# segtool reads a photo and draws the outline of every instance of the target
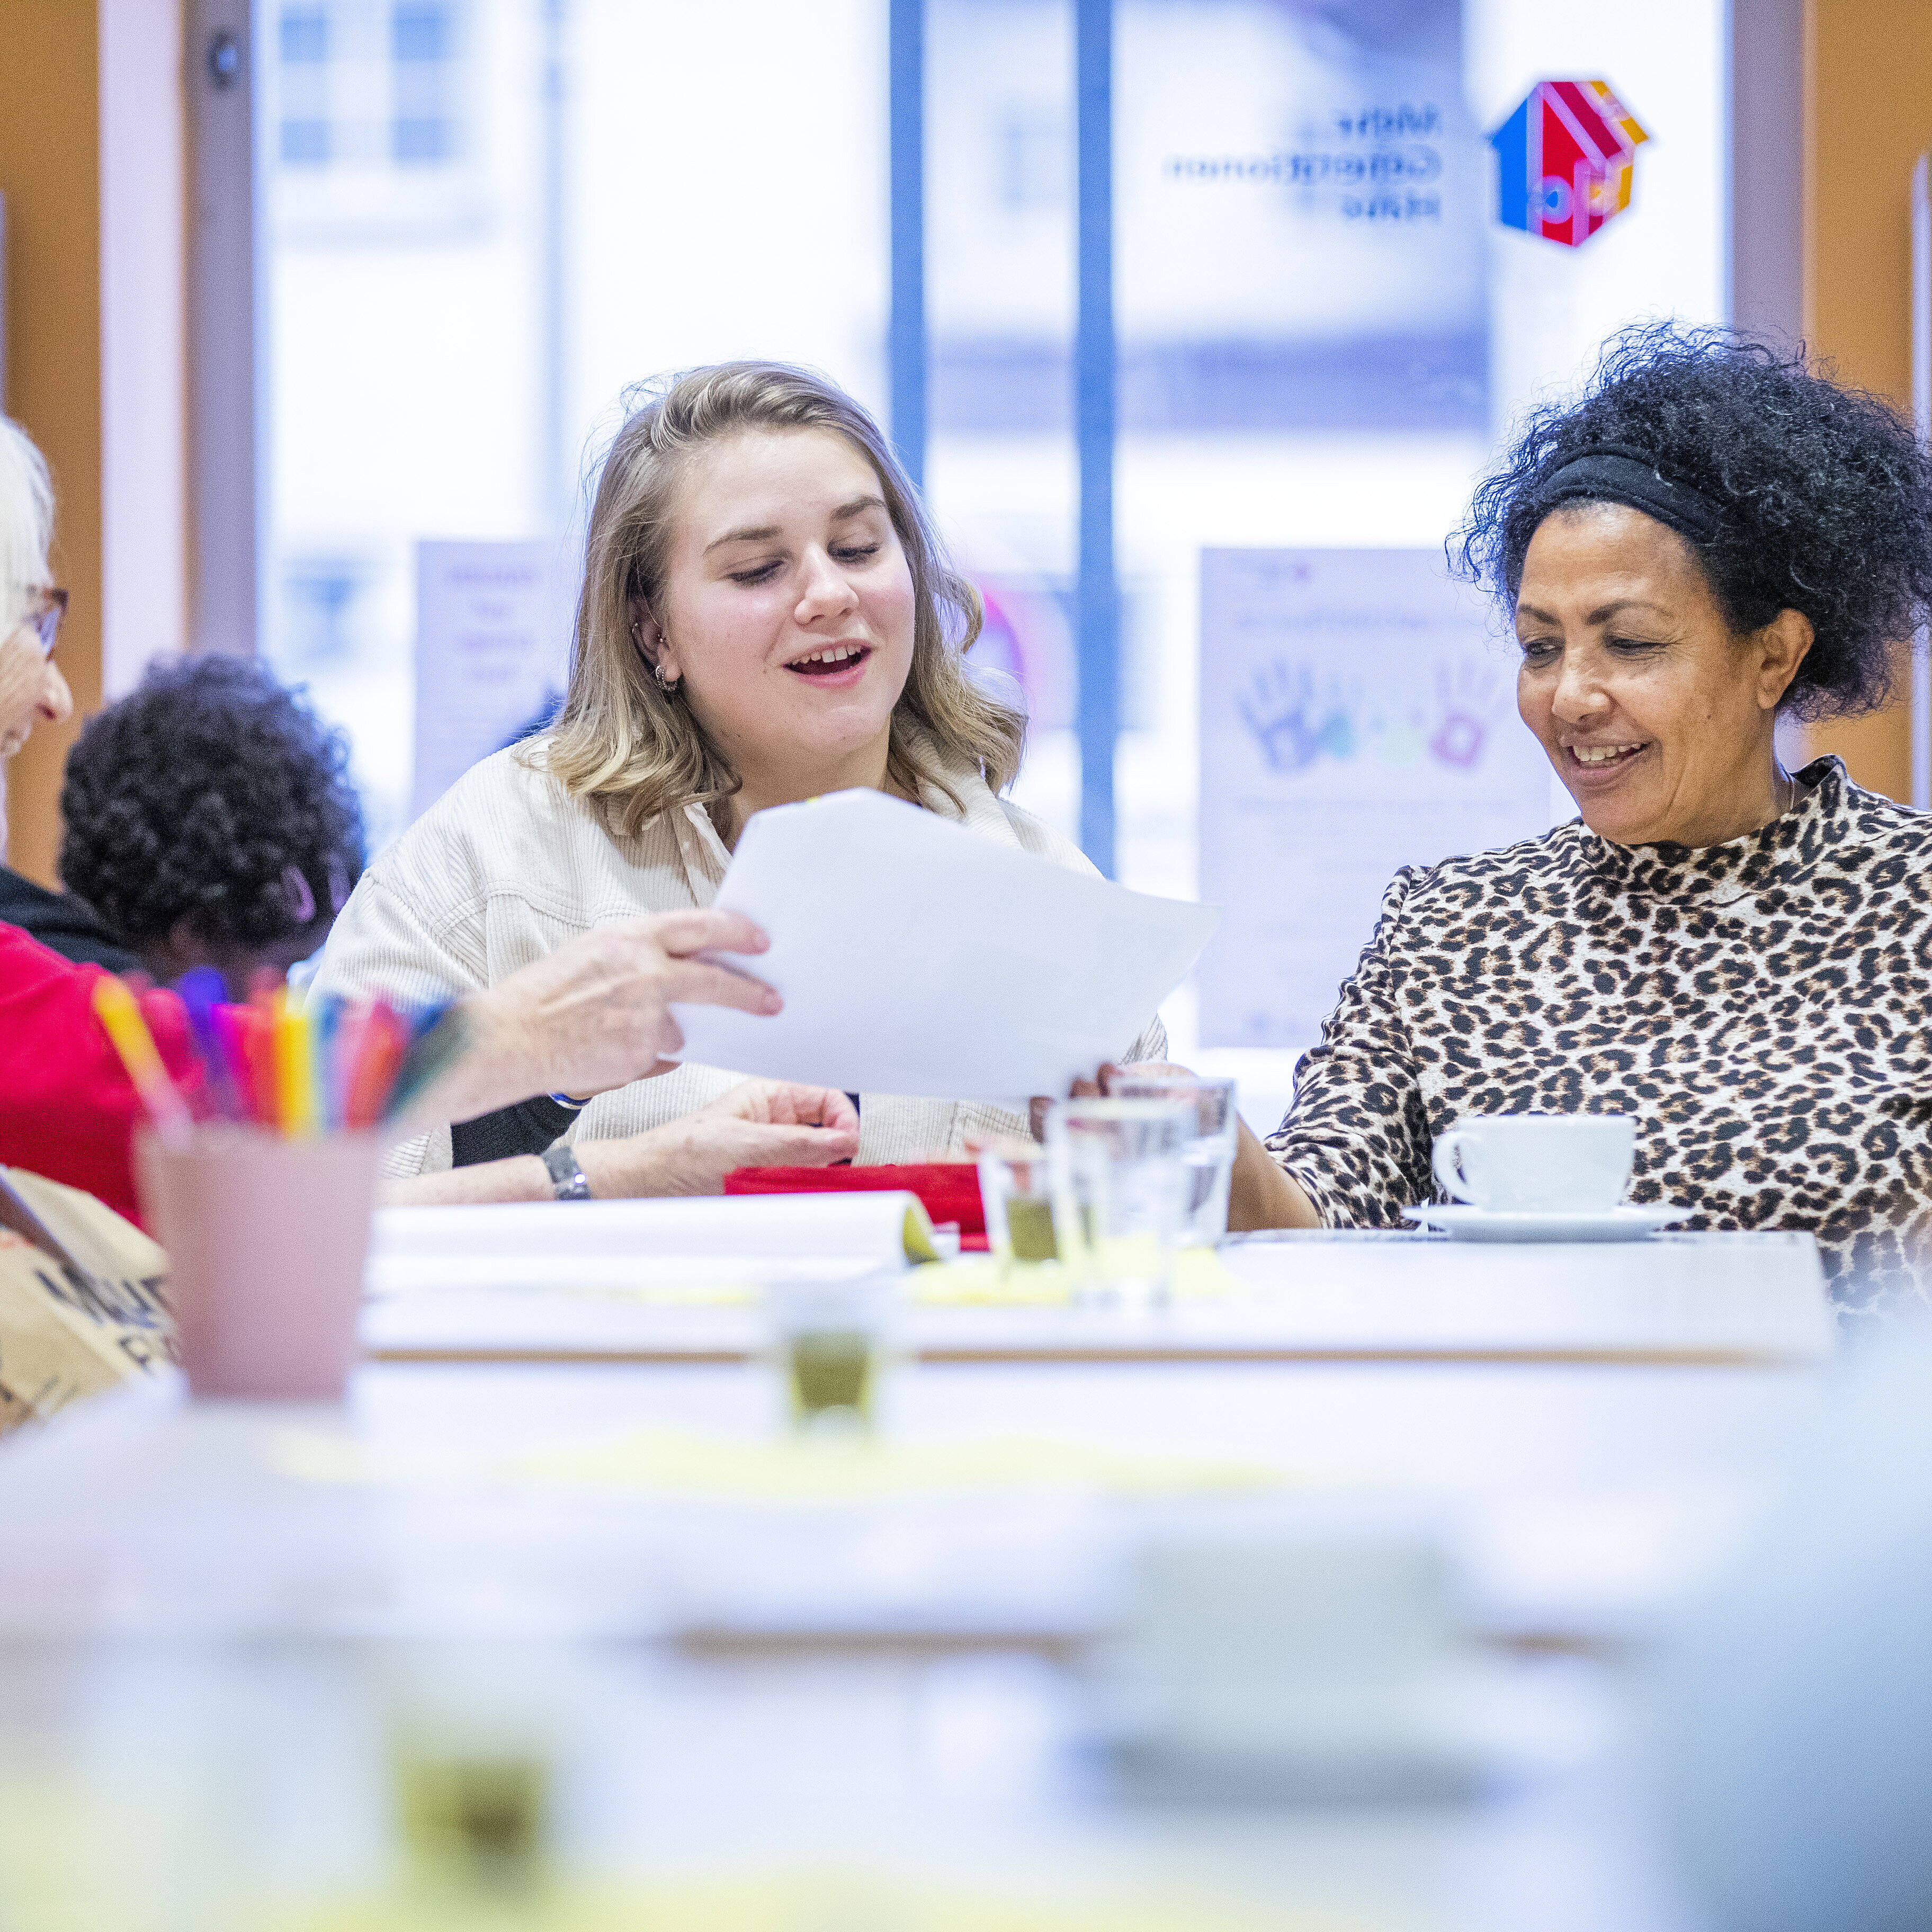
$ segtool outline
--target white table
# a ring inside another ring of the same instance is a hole
[[[574,1826],[585,1844],[660,1874],[838,1859],[1016,1888],[1231,1886],[1294,1909],[1466,1932],[1677,1932],[1685,1923],[1628,1823],[1616,1753],[1472,1809],[1178,1816],[1125,1808],[1069,1755],[1084,1720],[1072,1662],[1112,1615],[1121,1554],[1167,1525],[1216,1521],[1252,1534],[1382,1530],[1442,1538],[1464,1565],[1471,1628],[1563,1710],[1618,1708],[1596,1655],[1654,1627],[1761,1508],[1814,1409],[1827,1326],[1814,1293],[1733,1282],[1724,1328],[1686,1328],[1682,1287],[1627,1295],[1577,1343],[1575,1270],[1550,1305],[1484,1288],[1519,1263],[1488,1250],[1290,1243],[1291,1283],[1270,1312],[1181,1310],[1157,1348],[1123,1318],[1046,1310],[935,1310],[886,1391],[883,1425],[896,1441],[939,1445],[990,1430],[1279,1470],[1282,1487],[1160,1501],[1055,1488],[809,1504],[504,1478],[503,1458],[653,1427],[753,1442],[774,1428],[778,1394],[748,1328],[728,1347],[584,1351],[572,1362],[374,1363],[345,1413],[189,1407],[169,1388],[136,1390],[0,1449],[0,1769],[26,1752],[151,1754],[158,1783],[245,1748],[260,1756],[263,1794],[334,1775],[338,1806],[368,1736],[326,1714],[356,1706],[355,1645],[369,1634],[505,1627],[592,1640],[597,1719],[585,1776],[603,1795]],[[200,1708],[209,1642],[241,1708],[284,1712],[184,1752],[170,1729]],[[290,1440],[380,1463],[394,1479],[374,1484],[304,1480],[287,1472]],[[1387,1282],[1378,1326],[1371,1271],[1414,1261],[1468,1273],[1428,1301]],[[62,1684],[100,1683],[104,1642],[128,1684],[178,1685],[116,1702],[62,1702]],[[153,1896],[194,1896],[195,1840],[186,1834]],[[35,1744],[19,1714],[36,1699],[53,1715]],[[1699,1252],[1707,1286],[1724,1244]]]
[[[538,1448],[606,1442],[641,1427],[756,1438],[777,1426],[776,1378],[760,1364],[371,1367],[349,1414],[188,1406],[156,1390],[106,1401],[0,1454],[0,1508],[10,1558],[0,1568],[0,1624],[352,1628],[460,1617],[470,1600],[509,1604],[558,1625],[661,1633],[694,1628],[779,1636],[944,1634],[967,1640],[1079,1639],[1105,1616],[1109,1566],[1146,1523],[1216,1513],[1268,1526],[1395,1520],[1446,1538],[1467,1568],[1478,1624],[1496,1634],[1588,1645],[1641,1630],[1719,1560],[1767,1496],[1815,1399],[1806,1371],[1532,1364],[922,1364],[888,1388],[885,1426],[908,1444],[956,1443],[990,1431],[1280,1472],[1281,1488],[1135,1502],[1068,1485],[792,1506],[758,1496],[530,1482],[493,1473],[489,1464]],[[322,1443],[374,1457],[394,1479],[370,1484],[298,1480],[276,1471],[291,1449]]]
[[[1836,1335],[1811,1238],[1790,1233],[1669,1236],[1638,1244],[1569,1246],[1478,1245],[1414,1235],[1323,1234],[1234,1240],[1220,1252],[1240,1292],[1140,1311],[1068,1306],[908,1305],[893,1328],[896,1345],[924,1362],[1490,1360],[1765,1366],[1814,1363],[1830,1353]],[[657,1258],[633,1264],[641,1286],[627,1298],[624,1264],[614,1257],[600,1265],[596,1284],[576,1292],[571,1261],[530,1262],[529,1282],[500,1268],[488,1290],[411,1286],[406,1266],[385,1268],[379,1257],[362,1333],[370,1354],[386,1362],[524,1361],[715,1364],[749,1360],[764,1346],[767,1326],[753,1287],[733,1299],[667,1300],[678,1264]],[[769,1259],[709,1258],[687,1271],[716,1294],[770,1276]]]

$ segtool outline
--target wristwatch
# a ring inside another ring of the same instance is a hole
[[[572,1145],[561,1141],[548,1149],[541,1157],[552,1180],[554,1199],[561,1202],[586,1201],[592,1198],[590,1186]]]

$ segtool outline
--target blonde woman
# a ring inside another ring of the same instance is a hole
[[[853,786],[876,788],[1072,870],[1090,870],[1081,854],[1000,796],[1018,769],[1024,716],[975,687],[962,662],[980,623],[977,593],[949,567],[920,501],[875,423],[857,404],[820,376],[779,364],[740,362],[680,375],[628,417],[605,460],[590,522],[570,691],[552,731],[476,766],[366,872],[332,936],[319,984],[345,994],[383,986],[422,998],[486,985],[606,920],[710,904],[746,819],[761,808]],[[580,1148],[683,1121],[693,1132],[682,1184],[714,1190],[743,1157],[744,1136],[708,1160],[700,1115],[734,1088],[730,1071],[690,1065],[591,1100],[574,1136]],[[857,1160],[870,1164],[961,1154],[969,1136],[1026,1130],[1024,1118],[985,1105],[862,1096]],[[450,1164],[447,1130],[398,1151],[420,1173]],[[1124,1058],[1160,1060],[1165,1034],[1154,1021]]]

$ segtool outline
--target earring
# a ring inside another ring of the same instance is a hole
[[[643,641],[641,619],[632,622],[629,630],[634,646],[641,655],[646,655],[656,680],[662,692],[668,696],[675,694],[680,680],[674,677],[667,677],[662,663],[648,658]]]

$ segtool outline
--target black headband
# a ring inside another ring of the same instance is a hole
[[[1588,449],[1567,460],[1538,486],[1534,493],[1542,517],[1566,502],[1604,501],[1620,503],[1640,511],[1696,544],[1714,542],[1724,526],[1721,512],[1711,500],[1688,486],[1663,477],[1652,457],[1631,447],[1606,445]]]

